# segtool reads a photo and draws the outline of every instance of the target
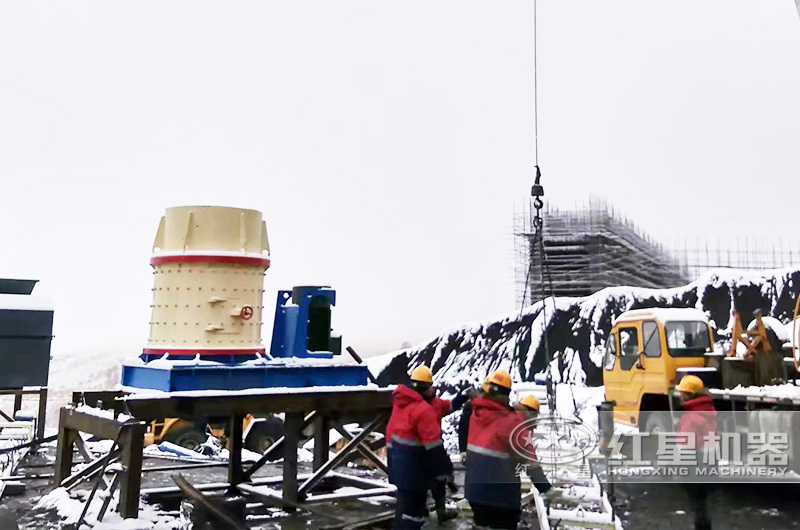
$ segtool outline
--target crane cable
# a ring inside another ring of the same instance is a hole
[[[533,0],[534,78],[534,136],[535,180],[531,189],[532,203],[531,211],[535,209],[535,213],[531,221],[532,238],[522,300],[518,320],[520,320],[524,311],[526,298],[535,256],[538,252],[540,264],[539,280],[542,310],[544,348],[547,363],[546,374],[547,404],[550,410],[555,412],[555,403],[556,397],[552,379],[551,365],[553,360],[550,350],[547,329],[547,321],[546,300],[548,296],[545,290],[545,285],[549,286],[549,295],[555,305],[553,286],[543,242],[544,221],[542,215],[544,191],[541,181],[541,172],[539,164],[538,135],[538,51],[537,0]],[[514,352],[515,361],[519,355],[519,336],[517,336]]]

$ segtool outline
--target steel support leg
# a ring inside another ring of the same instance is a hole
[[[229,466],[228,479],[231,488],[235,488],[239,484],[245,481],[246,477],[242,465],[243,427],[243,417],[239,416],[231,416],[228,431]]]
[[[47,405],[48,391],[48,387],[41,387],[39,393],[39,403],[37,425],[36,439],[43,439],[45,435],[46,411]]]
[[[122,518],[138,518],[138,513],[141,484],[144,436],[146,428],[144,423],[123,426],[119,440],[123,469],[121,473],[120,484],[119,512]]]
[[[78,435],[77,431],[66,428],[66,409],[61,409],[59,420],[59,433],[57,445],[54,481],[55,485],[59,487],[65,478],[70,477],[73,460],[73,445]]]
[[[285,415],[284,434],[285,438],[284,443],[283,484],[283,497],[287,502],[296,503],[298,499],[297,456],[297,451],[303,424],[304,415],[302,413],[288,413]]]
[[[313,471],[317,471],[329,459],[330,435],[330,427],[328,418],[323,415],[319,415],[314,422],[314,448]]]

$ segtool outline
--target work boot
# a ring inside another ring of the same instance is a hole
[[[438,523],[442,524],[457,517],[459,513],[455,510],[444,507],[437,507],[436,511],[437,515]]]

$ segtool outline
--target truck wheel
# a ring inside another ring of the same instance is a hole
[[[284,435],[283,423],[279,418],[271,417],[253,424],[245,442],[245,447],[249,450],[262,454],[267,450]],[[280,454],[275,456],[280,459]]]
[[[200,431],[193,425],[186,425],[170,431],[165,438],[169,441],[190,450],[194,450],[205,442],[207,437],[204,433]]]

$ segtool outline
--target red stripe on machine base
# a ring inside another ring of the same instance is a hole
[[[184,349],[186,350],[177,349],[143,348],[143,354],[152,355],[162,355],[168,352],[170,356],[190,356],[194,357],[196,354],[205,355],[223,355],[227,356],[232,355],[255,355],[256,353],[265,354],[265,348],[234,350],[206,349]]]
[[[151,266],[155,266],[168,263],[228,263],[248,265],[257,265],[266,267],[270,267],[270,259],[259,257],[237,256],[207,255],[192,255],[180,255],[158,256],[152,258],[150,262]]]

